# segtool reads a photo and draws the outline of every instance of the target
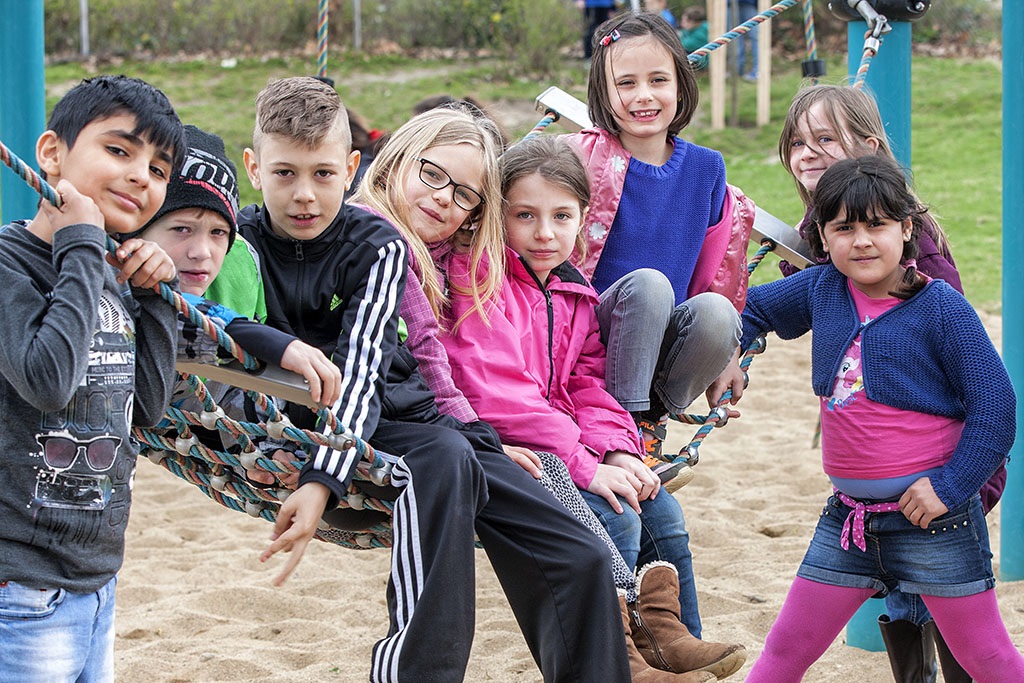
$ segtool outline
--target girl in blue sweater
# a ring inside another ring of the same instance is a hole
[[[699,93],[693,71],[675,31],[661,17],[651,14],[630,14],[609,20],[598,31],[588,85],[588,109],[595,126],[571,136],[590,174],[592,201],[583,229],[588,251],[579,268],[601,295],[597,313],[608,355],[606,378],[608,390],[632,415],[643,433],[648,461],[671,493],[694,476],[688,466],[659,462],[669,413],[682,413],[725,368],[736,345],[747,282],[746,249],[753,218],[753,204],[727,182],[722,154],[678,138],[696,110]]]
[[[945,281],[927,279],[912,263],[925,212],[908,188],[903,171],[890,159],[874,155],[836,162],[821,177],[815,193],[814,226],[807,234],[813,253],[831,262],[751,290],[742,318],[744,343],[769,330],[786,340],[813,330],[812,385],[820,400],[823,466],[834,487],[789,594],[747,681],[798,682],[866,599],[895,589],[921,596],[955,657],[976,682],[1024,680],[1024,659],[1010,640],[997,608],[987,530],[978,491],[1007,455],[1015,436],[1015,396],[1004,366],[971,305]],[[713,388],[742,387],[738,366],[732,366]]]

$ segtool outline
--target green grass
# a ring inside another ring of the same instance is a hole
[[[912,64],[912,163],[915,186],[921,199],[932,208],[949,237],[968,298],[980,309],[997,313],[1001,306],[1001,73],[996,62],[914,57]],[[740,127],[719,131],[698,129],[688,133],[694,141],[723,151],[729,178],[765,209],[789,222],[796,222],[804,213],[792,180],[783,169],[777,155],[778,134],[790,99],[801,83],[797,69],[773,64],[772,123],[762,128],[754,127],[755,87],[746,83],[741,88]],[[778,272],[770,256],[754,276],[755,283],[775,278]],[[829,82],[840,82],[846,64],[835,61],[828,64]]]
[[[935,212],[948,232],[969,299],[976,307],[992,313],[1001,310],[1001,75],[997,62],[915,57],[912,64],[912,142],[913,170],[918,194]],[[554,84],[583,99],[586,77],[578,62],[569,60],[558,75],[544,79],[513,77],[500,64],[488,59],[421,59],[333,54],[329,74],[335,78],[344,102],[373,127],[391,131],[406,120],[414,101],[442,92],[471,96],[486,104],[516,139],[527,132],[538,117],[523,116],[542,89]],[[126,73],[148,80],[166,92],[184,120],[220,134],[240,171],[243,148],[251,141],[254,95],[272,78],[316,72],[313,56],[239,60],[234,68],[222,68],[219,61],[168,61],[126,62],[99,67],[104,73]],[[738,102],[739,126],[720,131],[708,130],[707,77],[701,76],[702,104],[693,123],[682,135],[724,153],[730,182],[742,188],[759,205],[786,221],[797,222],[803,211],[792,181],[780,165],[776,153],[779,130],[791,97],[800,86],[799,64],[776,61],[774,66],[770,125],[754,127],[755,86],[740,82]],[[92,74],[81,64],[59,64],[46,68],[48,107],[81,78]],[[770,255],[754,275],[755,283],[777,277],[776,258]],[[840,82],[846,66],[837,59],[828,63],[829,82]],[[244,180],[240,182],[243,203],[258,201],[258,196]]]

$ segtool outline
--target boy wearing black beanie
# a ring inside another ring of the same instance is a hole
[[[180,290],[185,299],[222,327],[243,348],[261,361],[277,364],[304,377],[314,401],[332,403],[340,390],[340,371],[321,351],[288,334],[258,323],[222,304],[204,298],[207,288],[219,272],[237,231],[238,189],[235,167],[227,156],[222,138],[188,124],[185,128],[188,148],[184,162],[168,183],[165,201],[154,217],[140,232],[141,236],[158,244],[167,252],[177,269]],[[231,356],[218,350],[216,341],[201,333],[183,316],[179,316],[178,359],[216,363],[218,356]],[[172,406],[183,401],[184,388],[176,385]]]

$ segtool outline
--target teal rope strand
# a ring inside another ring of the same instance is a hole
[[[748,33],[751,29],[795,5],[798,0],[782,0],[768,9],[736,27],[698,49],[688,55],[688,60],[693,63],[699,63],[704,56],[728,43],[743,34]]]

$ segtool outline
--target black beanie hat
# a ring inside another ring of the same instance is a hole
[[[226,221],[229,227],[229,249],[235,238],[237,231],[236,218],[239,204],[237,178],[234,165],[227,157],[223,140],[218,136],[204,131],[192,125],[186,125],[185,129],[188,146],[187,154],[179,172],[171,178],[167,186],[165,202],[152,218],[147,227],[166,214],[180,209],[195,208],[207,209],[219,213]]]

